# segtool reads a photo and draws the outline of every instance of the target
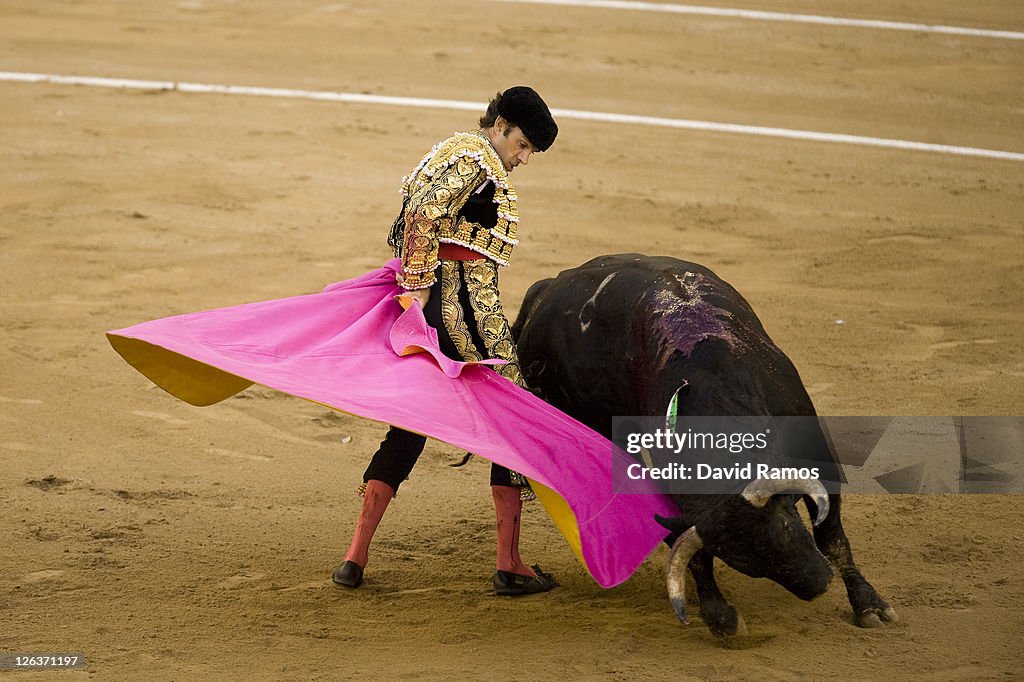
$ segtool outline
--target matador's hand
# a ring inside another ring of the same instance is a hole
[[[425,289],[411,290],[407,290],[402,293],[401,296],[406,296],[418,302],[421,308],[421,309],[425,308],[430,296],[430,288]],[[403,273],[399,272],[396,275],[396,279],[399,285],[402,285],[405,279]]]

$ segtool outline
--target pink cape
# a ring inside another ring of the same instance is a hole
[[[581,563],[601,586],[610,587],[625,581],[668,533],[653,517],[679,515],[670,498],[659,494],[615,494],[612,473],[613,457],[629,458],[607,439],[482,365],[451,360],[439,350],[436,331],[427,324],[417,304],[404,310],[394,299],[403,292],[394,279],[399,262],[395,261],[357,278],[328,286],[320,293],[171,317],[108,332],[111,345],[131,365],[173,395],[195,405],[211,405],[257,383],[352,414],[406,428],[471,452],[524,474]]]

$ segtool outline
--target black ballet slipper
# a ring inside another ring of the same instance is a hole
[[[346,561],[337,567],[332,576],[332,581],[338,585],[351,588],[357,588],[361,585],[363,576],[363,568],[354,562],[350,561]]]
[[[501,596],[517,596],[544,593],[553,589],[559,585],[553,576],[541,570],[538,565],[533,565],[533,569],[537,576],[525,576],[499,570],[494,574],[492,582],[495,594]]]

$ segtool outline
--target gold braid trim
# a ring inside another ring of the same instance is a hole
[[[472,340],[471,334],[465,320],[463,309],[459,301],[459,291],[461,284],[458,268],[458,263],[453,261],[442,261],[441,270],[441,313],[444,326],[464,361],[479,361],[483,359]]]
[[[510,328],[499,299],[497,269],[493,262],[481,259],[463,262],[465,281],[471,304],[475,314],[478,332],[486,347],[489,357],[504,359],[508,363],[496,368],[500,374],[523,388],[527,387],[521,372],[517,351],[511,335]]]

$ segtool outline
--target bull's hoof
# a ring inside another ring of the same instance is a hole
[[[737,614],[736,619],[735,631],[731,635],[732,637],[741,638],[746,638],[749,634],[748,629],[745,622],[739,614]]]
[[[898,617],[895,611],[892,607],[886,605],[881,608],[871,608],[862,612],[857,615],[857,623],[859,627],[866,628],[879,628],[898,622]]]
[[[707,626],[716,637],[725,640],[736,637],[741,637],[747,635],[747,628],[742,618],[731,605],[726,604],[722,607],[714,608],[702,608],[701,616]]]

